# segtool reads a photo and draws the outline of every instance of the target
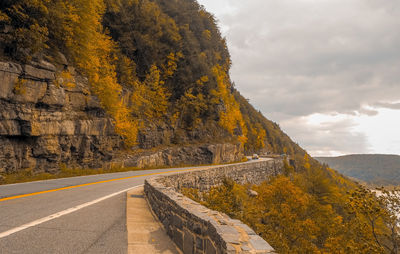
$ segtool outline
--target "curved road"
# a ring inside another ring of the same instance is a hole
[[[127,253],[126,220],[126,191],[135,187],[143,185],[145,179],[158,174],[169,174],[208,167],[198,167],[137,171],[98,175],[68,178],[0,186],[0,253],[41,253],[69,253],[73,254],[84,253]]]

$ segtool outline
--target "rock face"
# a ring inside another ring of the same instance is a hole
[[[28,65],[21,65],[9,62],[0,62],[0,173],[12,173],[22,170],[31,169],[35,172],[57,172],[64,163],[69,167],[81,167],[100,168],[112,162],[123,166],[150,167],[168,166],[177,165],[222,163],[236,161],[242,159],[242,150],[240,146],[231,144],[205,145],[171,148],[165,149],[158,152],[146,152],[141,155],[132,156],[128,155],[121,156],[122,140],[114,131],[112,120],[103,110],[97,98],[91,95],[85,79],[74,74],[74,69],[64,64],[60,69],[47,62],[35,63]],[[157,133],[148,133],[148,137],[139,138],[139,148],[152,148],[158,146],[160,142],[150,143],[152,137],[158,137]]]
[[[101,167],[103,162],[111,160],[113,155],[113,150],[121,148],[121,139],[114,131],[111,119],[104,112],[96,98],[90,95],[83,79],[71,77],[69,81],[57,76],[56,68],[49,63],[44,62],[35,64],[22,66],[14,63],[0,62],[0,173],[10,173],[29,168],[37,172],[54,172],[58,170],[61,164],[84,167]]]
[[[239,144],[213,144],[209,145],[205,145],[181,147],[170,148],[162,150],[158,152],[145,155],[133,156],[131,158],[127,157],[115,163],[122,163],[122,166],[127,167],[136,167],[140,168],[151,167],[169,166],[182,165],[216,164],[240,161],[243,156],[242,149]]]

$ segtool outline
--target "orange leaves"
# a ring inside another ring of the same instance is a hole
[[[384,253],[383,249],[377,245],[362,218],[355,217],[350,222],[347,214],[340,215],[334,210],[333,205],[320,203],[315,195],[307,192],[301,184],[284,176],[279,176],[256,186],[240,185],[231,180],[225,180],[223,185],[212,188],[208,193],[202,193],[196,190],[184,190],[186,194],[210,208],[223,212],[237,219],[241,220],[250,226],[273,246],[278,253]],[[356,208],[359,212],[368,209],[374,212],[374,203],[371,199],[371,204],[361,208]],[[247,194],[249,188],[259,193],[255,197]],[[307,182],[307,177],[302,179]],[[299,174],[296,178],[301,178]]]
[[[142,119],[157,119],[165,115],[168,107],[168,102],[169,94],[164,86],[164,82],[160,78],[160,71],[154,64],[150,70],[150,71],[143,82],[136,81],[134,84],[134,91],[131,97],[131,106],[132,112]]]
[[[165,67],[163,64],[163,79],[165,80],[173,76],[173,75],[177,69],[178,66],[177,63],[182,57],[183,59],[183,54],[180,52],[179,52],[175,54],[174,53],[170,53],[167,57],[167,63]]]
[[[210,92],[215,98],[214,103],[222,102],[224,109],[220,111],[220,117],[219,124],[224,128],[232,135],[238,136],[238,140],[243,144],[247,142],[247,129],[240,110],[240,106],[229,89],[231,87],[227,73],[221,66],[217,65],[212,70],[214,77],[217,82],[217,89]]]
[[[138,131],[137,123],[132,117],[129,109],[122,99],[122,87],[118,82],[116,72],[116,60],[114,52],[116,46],[109,36],[103,33],[103,27],[101,23],[105,7],[103,0],[84,1],[80,0],[72,0],[67,2],[59,0],[54,2],[50,9],[50,16],[53,20],[51,24],[53,34],[58,40],[63,42],[64,46],[68,49],[69,55],[71,55],[76,66],[88,79],[92,91],[99,99],[104,109],[113,117],[116,131],[119,134],[124,138],[127,145],[130,146],[135,145]]]
[[[207,38],[205,39],[210,40],[212,36],[211,31],[209,30],[204,30],[202,34],[204,38]]]
[[[9,22],[10,20],[10,19],[7,14],[3,13],[0,9],[0,22]]]

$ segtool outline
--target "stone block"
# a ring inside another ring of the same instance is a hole
[[[8,62],[0,62],[0,71],[11,73],[20,74],[22,72],[22,68],[19,64]]]
[[[20,126],[21,130],[21,135],[29,137],[29,136],[36,137],[41,135],[42,127],[39,122],[35,121],[19,121]]]
[[[222,234],[221,236],[224,241],[228,246],[229,242],[231,244],[240,244],[240,235],[238,234]]]
[[[228,244],[226,249],[226,253],[229,254],[235,254],[237,253],[236,249],[233,245],[229,244]]]
[[[13,96],[13,92],[15,85],[15,84],[18,79],[19,75],[14,73],[0,71],[0,99],[8,99],[12,97]]]
[[[45,95],[47,90],[47,83],[45,82],[40,81],[36,81],[28,79],[23,82],[22,87],[20,92],[14,95],[13,100],[14,100],[21,103],[36,103],[40,101]]]
[[[246,234],[251,235],[256,235],[256,234],[253,229],[252,229],[248,226],[245,224],[242,223],[235,225],[238,226],[246,232]]]
[[[200,251],[204,250],[204,239],[198,236],[196,236],[196,243],[195,241],[196,245],[195,243],[196,250],[202,250]]]
[[[75,134],[77,135],[98,136],[103,136],[112,133],[113,128],[110,120],[108,119],[97,119],[95,120],[83,120],[75,122]]]
[[[40,102],[42,103],[50,106],[61,107],[65,106],[66,102],[66,95],[64,89],[60,87],[55,86],[52,82],[48,87],[47,92]]]
[[[241,248],[242,251],[245,252],[250,252],[252,249],[247,245],[242,245]]]
[[[98,98],[94,96],[88,96],[86,102],[86,108],[89,109],[102,109],[100,102]]]
[[[205,242],[205,253],[210,254],[217,254],[217,250],[215,246],[213,244],[209,239],[206,239]]]
[[[253,249],[257,251],[257,252],[264,251],[268,253],[268,252],[272,252],[274,251],[272,247],[263,239],[260,236],[256,235],[251,235],[249,241],[249,242],[253,248]]]
[[[84,111],[86,107],[88,98],[82,93],[78,93],[74,92],[75,93],[67,92],[66,95],[66,100],[69,106],[75,111]]]
[[[184,230],[184,239],[183,252],[186,254],[190,254],[194,253],[195,241],[194,241],[195,239],[192,233],[187,230]]]
[[[176,229],[174,229],[172,235],[173,233],[173,240],[176,244],[182,251],[183,248],[183,241],[184,235],[183,237],[183,232],[180,231]]]
[[[172,217],[172,225],[177,228],[180,229],[182,229],[183,225],[183,221],[182,218],[174,214]]]
[[[59,155],[61,152],[60,145],[57,139],[56,138],[48,137],[42,137],[44,138],[39,138],[37,142],[35,147],[32,150],[34,156],[37,157],[46,157],[50,156]]]
[[[46,61],[42,60],[40,62],[36,64],[36,68],[37,67],[41,69],[48,70],[54,72],[56,72],[56,67],[52,64]]]
[[[60,131],[59,135],[74,135],[75,131],[75,123],[73,121],[67,120],[61,122]]]
[[[0,123],[0,135],[11,136],[20,136],[21,134],[21,129],[18,121],[12,120],[1,120]]]
[[[38,80],[47,81],[54,80],[55,78],[55,73],[54,71],[46,70],[41,68],[37,68],[30,65],[25,65],[24,68],[24,73],[27,78],[40,79]]]
[[[188,223],[188,227],[192,230],[191,231],[199,235],[202,235],[203,233],[203,229],[201,224],[193,221],[194,220],[190,220],[186,223]]]

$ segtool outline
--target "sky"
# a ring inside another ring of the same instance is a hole
[[[400,154],[400,0],[206,0],[198,0],[207,10],[215,15],[222,33],[227,39],[233,63],[231,71],[231,77],[239,91],[258,109],[269,119],[277,122],[288,135],[314,156],[335,156],[349,154],[369,153]]]

